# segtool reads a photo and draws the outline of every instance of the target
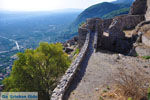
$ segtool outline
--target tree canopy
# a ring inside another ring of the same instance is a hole
[[[39,94],[39,98],[43,100],[45,100],[49,98],[49,95],[56,86],[59,79],[64,73],[70,64],[70,61],[66,53],[63,52],[63,48],[61,44],[60,43],[52,44],[44,43],[40,43],[39,47],[37,49],[33,50],[28,49],[23,53],[18,53],[18,58],[14,63],[12,69],[12,71],[9,77],[4,79],[3,81],[4,87],[4,91],[15,92],[38,92]]]

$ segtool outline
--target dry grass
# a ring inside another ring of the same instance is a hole
[[[133,30],[125,30],[122,32],[124,32],[126,37],[132,37]]]
[[[150,77],[145,77],[144,72],[145,74],[145,71],[141,69],[137,69],[136,71],[132,72],[133,71],[128,71],[122,68],[119,68],[118,70],[119,72],[117,76],[118,78],[119,79],[115,80],[116,83],[118,88],[119,88],[121,95],[124,95],[122,96],[129,98],[127,97],[132,97],[133,99],[134,100],[141,100],[141,99],[146,97],[147,95],[147,90],[149,86],[150,81]]]
[[[113,86],[111,90],[104,93],[101,93],[101,98],[102,96],[104,100],[128,100],[129,97],[133,98],[131,99],[134,100],[147,100],[147,91],[149,86],[150,80],[150,76],[146,77],[145,78],[144,72],[145,74],[144,70],[140,69],[137,69],[139,70],[132,72],[134,71],[127,71],[126,69],[120,68],[119,67],[118,72],[115,76],[115,80],[114,81],[115,85]]]

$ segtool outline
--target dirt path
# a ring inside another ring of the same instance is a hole
[[[150,74],[150,60],[146,60],[139,58],[123,56],[118,56],[118,54],[112,54],[101,52],[97,52],[99,53],[92,53],[92,54],[87,64],[87,66],[82,66],[82,68],[81,68],[76,76],[76,79],[74,79],[74,83],[71,86],[70,92],[69,90],[67,94],[68,95],[68,99],[66,96],[66,99],[71,100],[99,100],[99,94],[98,94],[100,90],[103,85],[107,86],[111,85],[112,81],[110,80],[113,80],[111,76],[115,73],[117,72],[117,68],[121,68],[119,67],[125,68],[131,70],[135,70],[135,68],[142,68],[148,71],[147,74]],[[148,67],[145,67],[146,66]]]

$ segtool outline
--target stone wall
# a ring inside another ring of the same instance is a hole
[[[109,25],[108,33],[109,31],[109,36],[111,40],[111,44],[112,44],[116,45],[116,44],[116,43],[120,43],[118,45],[120,46],[118,46],[115,48],[119,47],[123,47],[123,49],[126,45],[125,46],[121,45],[122,44],[124,43],[121,43],[120,42],[122,40],[126,39],[125,38],[125,33],[122,31],[128,29],[132,29],[136,27],[137,23],[138,24],[146,18],[142,15],[121,15],[123,16],[118,16],[114,18],[110,26]],[[115,41],[119,41],[119,42],[117,42]],[[125,44],[129,44],[127,43],[125,43]],[[120,49],[115,49],[118,50]]]
[[[142,43],[146,44],[145,45],[150,47],[150,35],[149,37],[150,33],[148,33],[146,34],[142,35]],[[149,30],[149,32],[150,32],[150,31]],[[147,35],[148,34],[148,37]]]
[[[85,42],[86,38],[86,36],[88,32],[87,28],[79,27],[78,32],[78,36],[79,34],[78,40],[79,48],[81,49]]]
[[[50,100],[63,100],[63,97],[66,92],[72,81],[75,76],[76,72],[77,74],[77,69],[79,69],[80,65],[84,58],[86,53],[88,52],[89,43],[90,39],[90,35],[89,31],[86,35],[85,43],[84,44],[79,54],[75,60],[74,62],[73,60],[73,62],[69,68],[61,79],[59,83],[56,88],[55,88],[53,92]]]
[[[103,30],[106,31],[107,31],[112,22],[113,19],[104,19],[102,22]]]
[[[121,15],[123,16],[118,16],[113,19],[113,21],[110,26],[109,29],[110,30],[114,27],[115,27],[120,30],[128,29],[132,29],[135,28],[136,25],[145,20],[145,17],[142,15]]]
[[[103,33],[102,30],[102,20],[99,18],[88,18],[86,21],[86,25],[85,23],[84,27],[80,27],[78,30],[79,38],[78,42],[79,46],[79,48],[83,48],[82,47],[85,41],[87,33],[88,33],[88,29],[89,30],[92,32],[93,32],[97,31],[98,33],[97,32],[99,38],[100,36],[99,35]]]

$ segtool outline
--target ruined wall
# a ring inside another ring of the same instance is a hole
[[[87,33],[86,37],[85,42],[79,54],[75,60],[74,62],[73,60],[73,62],[69,68],[61,79],[59,83],[56,88],[55,88],[53,92],[50,100],[63,100],[63,97],[65,93],[70,85],[73,79],[74,78],[77,71],[78,68],[79,70],[80,65],[84,58],[86,53],[88,52],[88,49],[90,37],[90,33]]]
[[[102,19],[102,24],[104,32],[105,31],[107,31],[113,20],[114,19],[104,19],[103,21]]]
[[[79,34],[78,40],[79,48],[81,49],[85,42],[86,38],[86,36],[88,32],[87,28],[80,27],[78,30],[78,36]]]
[[[109,28],[110,31],[112,29],[110,28],[116,27],[118,29],[122,30],[126,29],[130,29],[135,28],[136,25],[140,23],[140,22],[145,20],[145,17],[142,15],[121,15],[123,16],[118,16],[114,18]]]
[[[98,33],[98,37],[100,37],[103,32],[102,27],[102,20],[99,18],[88,18],[86,21],[86,25],[85,23],[84,27],[80,27],[78,30],[79,38],[78,42],[79,46],[79,48],[83,48],[82,47],[85,41],[86,37],[86,35],[90,29],[90,32],[94,32],[97,31]]]

